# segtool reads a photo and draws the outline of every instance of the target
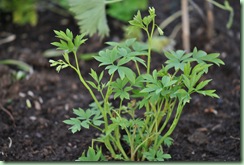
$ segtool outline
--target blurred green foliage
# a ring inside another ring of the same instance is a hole
[[[10,12],[12,13],[13,23],[20,24],[18,25],[30,24],[33,26],[37,24],[38,18],[37,10],[36,9],[37,5],[37,0],[1,0],[0,3],[0,11],[5,12]]]
[[[113,17],[124,22],[127,22],[132,19],[133,15],[135,15],[136,11],[139,10],[146,10],[148,6],[148,0],[124,0],[122,1],[117,3],[113,3],[109,5],[109,7],[107,11],[108,14]]]

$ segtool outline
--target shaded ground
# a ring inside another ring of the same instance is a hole
[[[90,145],[92,137],[96,136],[96,131],[92,130],[83,130],[79,133],[73,134],[69,131],[67,126],[62,121],[72,116],[72,108],[85,107],[92,101],[87,95],[86,90],[80,85],[77,76],[70,70],[64,70],[58,75],[54,69],[49,67],[48,59],[43,57],[43,52],[48,49],[53,48],[49,43],[55,40],[54,36],[53,29],[62,30],[69,28],[75,33],[79,31],[72,17],[63,17],[52,12],[48,11],[40,11],[39,24],[35,27],[26,26],[22,27],[14,25],[7,19],[1,20],[0,33],[7,32],[15,35],[16,39],[14,41],[0,45],[0,60],[9,58],[16,59],[26,62],[33,67],[34,72],[22,80],[14,82],[11,74],[16,68],[4,66],[0,66],[0,160],[10,161],[15,160],[76,160],[86,148]],[[216,89],[220,99],[212,99],[200,96],[194,96],[190,104],[186,106],[183,112],[182,117],[173,135],[174,145],[167,152],[171,154],[172,158],[170,161],[184,161],[189,160],[200,161],[204,160],[219,161],[240,161],[240,53],[240,2],[236,1],[230,1],[235,9],[235,16],[233,26],[230,30],[225,29],[225,25],[229,14],[215,8],[214,12],[215,18],[215,38],[207,42],[204,22],[196,12],[191,13],[192,22],[191,27],[191,45],[210,52],[221,52],[221,59],[227,64],[219,68],[215,67],[211,68],[207,77],[213,79],[209,87]],[[179,4],[170,2],[167,6],[161,2],[151,1],[152,5],[155,6],[157,12],[163,10],[164,12],[158,14],[158,23],[179,9]],[[95,36],[86,43],[80,52],[92,52],[98,50],[104,46],[98,42]],[[82,71],[87,78],[91,67],[95,69],[99,67],[95,61],[81,62]],[[115,39],[122,35],[118,33],[120,23],[110,19],[112,29],[111,38],[105,40]],[[176,49],[181,48],[180,32],[176,38]],[[166,35],[169,35],[176,23],[174,23],[165,30]],[[162,61],[162,56],[154,56],[152,60]],[[27,107],[26,100],[31,102],[31,108]]]

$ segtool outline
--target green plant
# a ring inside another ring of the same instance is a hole
[[[108,9],[107,10],[107,14],[121,21],[126,22],[127,22],[132,19],[134,14],[135,14],[137,10],[146,10],[148,6],[148,0],[132,0],[134,1],[128,0],[122,0],[121,2],[115,3],[110,4]]]
[[[12,73],[14,80],[20,80],[26,77],[27,75],[32,73],[33,72],[33,68],[29,65],[24,62],[17,60],[10,59],[6,59],[4,60],[0,60],[0,65],[10,65],[18,68],[18,70],[17,71],[13,71]]]
[[[0,3],[0,9],[7,12],[11,12],[12,13],[13,21],[14,23],[22,25],[30,23],[32,26],[36,25],[38,18],[36,7],[37,0],[1,0]]]
[[[226,25],[227,28],[230,29],[233,23],[234,13],[234,9],[233,11],[232,5],[231,7],[228,0],[226,0],[224,1],[224,5],[217,2],[218,1],[212,0],[206,0],[208,1],[214,5],[221,9],[229,12],[230,13],[228,21]]]
[[[86,81],[81,73],[76,52],[79,47],[85,42],[84,35],[78,35],[74,37],[72,32],[67,29],[66,32],[54,30],[56,37],[61,40],[58,42],[51,43],[63,52],[64,60],[50,60],[51,66],[56,68],[58,72],[62,69],[69,67],[73,69],[78,75],[81,82],[89,92],[94,101],[86,110],[80,108],[72,110],[76,117],[65,120],[64,123],[71,125],[70,129],[74,133],[83,129],[95,128],[101,133],[98,138],[92,139],[92,143],[87,153],[83,152],[79,160],[94,161],[103,160],[106,158],[102,153],[102,148],[95,147],[95,144],[103,144],[111,155],[106,155],[115,160],[136,161],[161,161],[171,158],[170,154],[164,153],[164,147],[170,147],[174,140],[170,137],[176,126],[179,120],[184,106],[191,101],[191,94],[198,93],[207,96],[219,98],[214,90],[209,90],[203,89],[212,79],[202,80],[203,76],[213,64],[220,65],[225,64],[218,57],[218,53],[207,54],[206,52],[195,49],[190,53],[186,53],[182,50],[164,52],[167,60],[160,70],[151,70],[151,62],[152,39],[155,28],[161,34],[163,33],[159,27],[155,24],[155,12],[154,8],[149,8],[149,15],[142,18],[139,10],[132,21],[128,21],[133,27],[142,29],[146,34],[148,38],[148,46],[143,46],[134,39],[127,39],[124,43],[110,42],[106,43],[112,47],[105,50],[100,51],[98,56],[93,57],[101,64],[98,66],[104,66],[109,76],[109,81],[104,80],[104,71],[98,73],[91,68],[90,76],[94,81]],[[110,96],[113,96],[114,100],[118,100],[119,105],[113,105]],[[134,64],[135,70],[131,69],[128,65]],[[94,90],[98,92],[101,96],[96,97]],[[72,64],[70,58],[74,58],[74,64]],[[102,101],[97,99],[102,97]],[[170,125],[171,119],[174,119]],[[146,61],[142,56],[146,57]]]
[[[137,9],[145,9],[147,6],[147,0],[132,0],[134,1],[128,0],[88,0],[90,1],[84,0],[69,0],[70,7],[70,11],[73,12],[80,28],[81,33],[85,33],[91,36],[98,32],[98,35],[103,38],[104,36],[108,36],[109,34],[109,28],[107,22],[106,13],[115,18],[122,21],[126,21],[130,20],[133,16]],[[108,10],[105,6],[109,6]],[[120,2],[118,3],[115,2]]]

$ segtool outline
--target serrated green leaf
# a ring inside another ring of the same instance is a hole
[[[61,40],[60,41],[61,45],[60,45],[59,49],[66,50],[64,51],[69,51],[70,52],[69,46],[68,45],[65,41]]]
[[[134,16],[133,20],[129,21],[130,24],[136,27],[140,28],[144,29],[142,28],[146,28],[143,24],[143,23],[140,11],[138,10],[136,15]]]
[[[196,73],[191,74],[191,78],[190,76],[191,80],[190,78],[190,84],[192,85],[189,85],[193,88],[202,76],[204,72],[203,70],[201,73],[200,71],[197,75]]]
[[[69,125],[73,125],[68,129],[71,129],[72,133],[74,133],[81,130],[81,123],[79,119],[75,118],[71,118],[68,120],[64,120],[63,122]]]
[[[97,82],[99,82],[97,73],[92,69],[91,68],[90,76]]]
[[[196,73],[202,72],[207,73],[208,71],[208,69],[211,65],[212,67],[212,64],[201,63],[197,64],[192,70],[192,73],[198,74]]]
[[[52,42],[51,44],[59,48],[60,48],[61,44],[62,43],[56,42]]]
[[[87,83],[91,85],[94,89],[98,89],[97,85],[93,82],[89,81],[86,81]]]
[[[85,128],[88,129],[89,129],[89,122],[91,121],[87,120],[85,120],[81,122],[80,125]]]
[[[102,71],[99,76],[98,82],[99,81],[100,83],[102,79],[104,74],[104,71]]]
[[[145,16],[143,19],[143,23],[147,26],[150,24],[153,19],[153,16],[152,18],[149,14],[149,16]]]
[[[201,82],[196,86],[195,90],[200,90],[206,86],[211,80],[212,82],[212,79],[208,79],[210,80],[206,80]]]
[[[191,89],[192,88],[190,80],[187,76],[183,75],[182,74],[183,78],[183,82],[185,86],[189,89]]]
[[[115,93],[114,95],[114,99],[117,99],[115,98],[120,97],[121,100],[125,99],[129,99],[130,97],[129,93],[128,92],[132,90],[132,88],[128,86],[126,86],[128,82],[128,79],[127,78],[121,79],[118,78],[115,82],[113,82],[111,86],[113,87]]]
[[[199,63],[211,62],[214,63],[219,66],[220,65],[224,65],[224,62],[220,59],[218,58],[219,54],[220,53],[214,53],[208,54],[205,52],[201,50],[199,51],[196,50],[198,49],[194,49],[193,56],[194,59]]]
[[[164,145],[167,145],[165,146],[170,147],[173,143],[173,139],[170,137],[166,137],[164,140]]]
[[[97,126],[99,126],[105,122],[101,120],[93,120],[93,124]]]
[[[97,126],[100,126],[103,122],[104,124],[104,121],[100,119],[104,117],[99,113],[101,112],[97,111],[96,114],[92,119],[92,123]]]
[[[202,90],[200,91],[196,91],[196,92],[205,96],[216,97],[214,98],[218,98],[220,97],[216,94],[215,93],[216,90]]]
[[[99,149],[97,146],[96,150],[98,151],[96,151],[91,147],[90,146],[86,154],[85,151],[83,152],[81,158],[80,156],[78,160],[81,161],[98,161],[103,160],[106,158],[102,155],[102,151],[100,147]]]
[[[85,43],[86,40],[87,42],[87,38],[84,38],[85,34],[80,34],[82,35],[76,35],[76,36],[74,40],[74,44],[77,49],[81,44]]]
[[[164,87],[168,87],[176,83],[178,81],[174,80],[170,80],[172,79],[168,76],[163,76],[162,79],[162,83]]]
[[[82,119],[86,119],[86,114],[84,110],[80,108],[78,109],[73,109],[73,113],[78,116]]]
[[[85,33],[91,36],[97,32],[98,32],[99,36],[103,37],[108,35],[109,31],[109,29],[107,23],[105,8],[106,1],[104,0],[69,0],[70,8],[71,11],[75,14],[75,18],[78,22],[78,24],[80,28],[81,33]]]
[[[148,152],[144,152],[143,154],[145,158],[149,161],[164,161],[164,159],[168,159],[172,157],[168,154],[164,154],[162,150],[155,151],[154,149],[150,148]]]
[[[140,93],[149,93],[149,92],[155,91],[155,88],[144,88],[143,90],[140,91]],[[157,90],[157,89],[156,89]]]
[[[71,40],[73,40],[73,33],[68,29],[66,29],[66,33],[67,37]]]
[[[116,47],[115,46],[112,50],[108,49],[104,50],[106,51],[101,51],[98,53],[99,55],[94,57],[96,60],[100,62],[100,65],[99,66],[107,65],[112,64],[118,59],[120,58],[120,57],[117,52],[118,52]]]
[[[118,72],[121,79],[124,79],[125,77],[126,76],[130,82],[131,81],[133,83],[135,83],[135,74],[130,68],[121,66],[118,68]]]
[[[186,65],[185,63],[184,70],[184,74],[185,76],[189,76],[191,71],[191,66],[189,61]]]
[[[185,105],[185,103],[189,103],[189,102],[191,98],[188,92],[183,89],[178,89],[172,96],[174,95],[178,97],[179,100],[184,102]]]
[[[172,158],[170,154],[164,154],[161,156],[165,159],[171,159]]]
[[[123,65],[129,62],[131,59],[127,58],[123,58],[119,60],[117,64],[119,66]]]
[[[64,52],[66,53],[63,53],[63,56],[66,62],[69,63],[70,61],[69,62],[69,57],[68,53]]]
[[[105,68],[106,70],[107,68],[109,75],[111,75],[116,71],[120,68],[119,67],[115,65],[110,65]]]

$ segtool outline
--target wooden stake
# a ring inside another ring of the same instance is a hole
[[[214,34],[214,21],[213,8],[213,4],[211,3],[207,0],[205,0],[205,6],[207,13],[207,39],[210,40],[211,40]]]
[[[188,5],[188,0],[181,0],[182,17],[182,32],[183,30],[182,36],[183,44],[183,48],[186,52],[190,52],[190,31],[189,20]]]

